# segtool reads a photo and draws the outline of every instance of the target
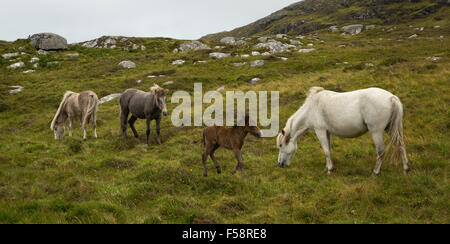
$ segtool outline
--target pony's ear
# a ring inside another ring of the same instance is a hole
[[[289,134],[285,136],[285,140],[286,144],[288,144],[291,138],[290,134]]]

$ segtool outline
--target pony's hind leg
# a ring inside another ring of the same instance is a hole
[[[136,122],[137,118],[136,116],[132,115],[128,121],[128,122],[133,133],[136,138],[140,137],[139,136],[134,126],[135,122]]]
[[[220,166],[217,161],[214,155],[215,151],[218,147],[216,144],[210,154],[211,159],[212,159],[215,166],[217,170],[217,173],[220,174],[221,174],[221,170]]]
[[[238,162],[236,166],[234,168],[232,172],[234,175],[238,168],[240,168],[242,176],[243,177],[245,177],[244,167],[242,154],[240,150],[238,149],[234,149],[233,151]]]
[[[207,177],[207,166],[206,166],[208,155],[210,155],[212,151],[213,148],[210,142],[206,141],[205,148],[205,149],[202,155],[202,161],[204,169],[203,175],[206,177]]]
[[[379,132],[373,132],[372,135],[373,140],[376,147],[377,155],[377,159],[375,167],[373,172],[376,176],[380,175],[381,171],[382,162],[384,155],[385,151],[385,147],[383,139],[383,131]]]
[[[97,115],[97,110],[95,110],[93,114],[93,119],[92,123],[94,124],[92,124],[94,132],[94,136],[97,140],[98,137],[96,129],[97,125],[96,123]]]
[[[316,130],[315,132],[321,144],[323,150],[326,157],[326,169],[329,175],[335,170],[334,165],[331,158],[331,138],[330,133],[325,130]]]
[[[126,132],[127,126],[127,120],[129,113],[129,111],[121,108],[121,114],[120,119],[121,127],[124,139],[126,142],[127,138]]]

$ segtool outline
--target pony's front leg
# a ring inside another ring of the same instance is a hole
[[[318,138],[321,144],[323,150],[326,157],[326,169],[329,175],[335,170],[331,157],[331,150],[330,133],[325,130],[315,130],[316,135]]]
[[[146,121],[147,130],[146,131],[146,144],[149,145],[150,128],[150,125],[151,119],[147,118]]]
[[[69,116],[69,136],[72,137],[73,125],[73,117],[71,116]]]
[[[160,133],[160,124],[161,118],[160,118],[156,120],[156,128],[157,138],[157,142],[160,146],[162,143],[161,144]]]

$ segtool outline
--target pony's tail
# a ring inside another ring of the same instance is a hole
[[[86,125],[89,117],[94,111],[97,106],[98,101],[94,98],[94,95],[90,94],[92,95],[89,95],[87,110],[83,119],[82,128],[85,128]]]
[[[404,164],[407,160],[406,152],[403,133],[403,107],[398,97],[395,96],[391,98],[392,104],[392,109],[393,107],[390,123],[387,131],[391,139],[389,144],[385,152],[385,156],[391,149],[393,150],[392,154],[392,158],[397,164],[401,159]]]

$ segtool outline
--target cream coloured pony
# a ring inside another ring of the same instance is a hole
[[[78,116],[80,119],[81,126],[83,130],[83,139],[86,140],[87,135],[86,128],[92,115],[93,119],[93,125],[94,135],[97,139],[96,124],[96,120],[98,109],[99,101],[97,95],[91,91],[87,91],[79,93],[75,93],[68,90],[64,95],[64,96],[54,117],[51,123],[50,129],[53,130],[54,134],[56,140],[61,140],[64,135],[65,131],[65,123],[68,118],[69,120],[69,136],[72,136],[73,124],[73,119]]]
[[[398,97],[384,90],[377,88],[372,88],[342,93],[335,92],[326,90],[320,87],[312,87],[309,92],[305,102],[298,111],[289,118],[285,127],[277,138],[277,145],[279,149],[278,163],[280,167],[288,167],[297,150],[297,139],[309,129],[313,130],[320,142],[326,157],[326,168],[329,175],[335,169],[331,157],[331,135],[334,135],[345,138],[354,138],[362,135],[369,131],[375,144],[378,156],[374,172],[375,175],[379,175],[383,158],[390,148],[394,147],[393,157],[402,160],[404,172],[406,175],[410,169],[407,158],[405,146],[403,138],[403,107]],[[386,151],[383,139],[383,131],[387,131],[391,140]]]

